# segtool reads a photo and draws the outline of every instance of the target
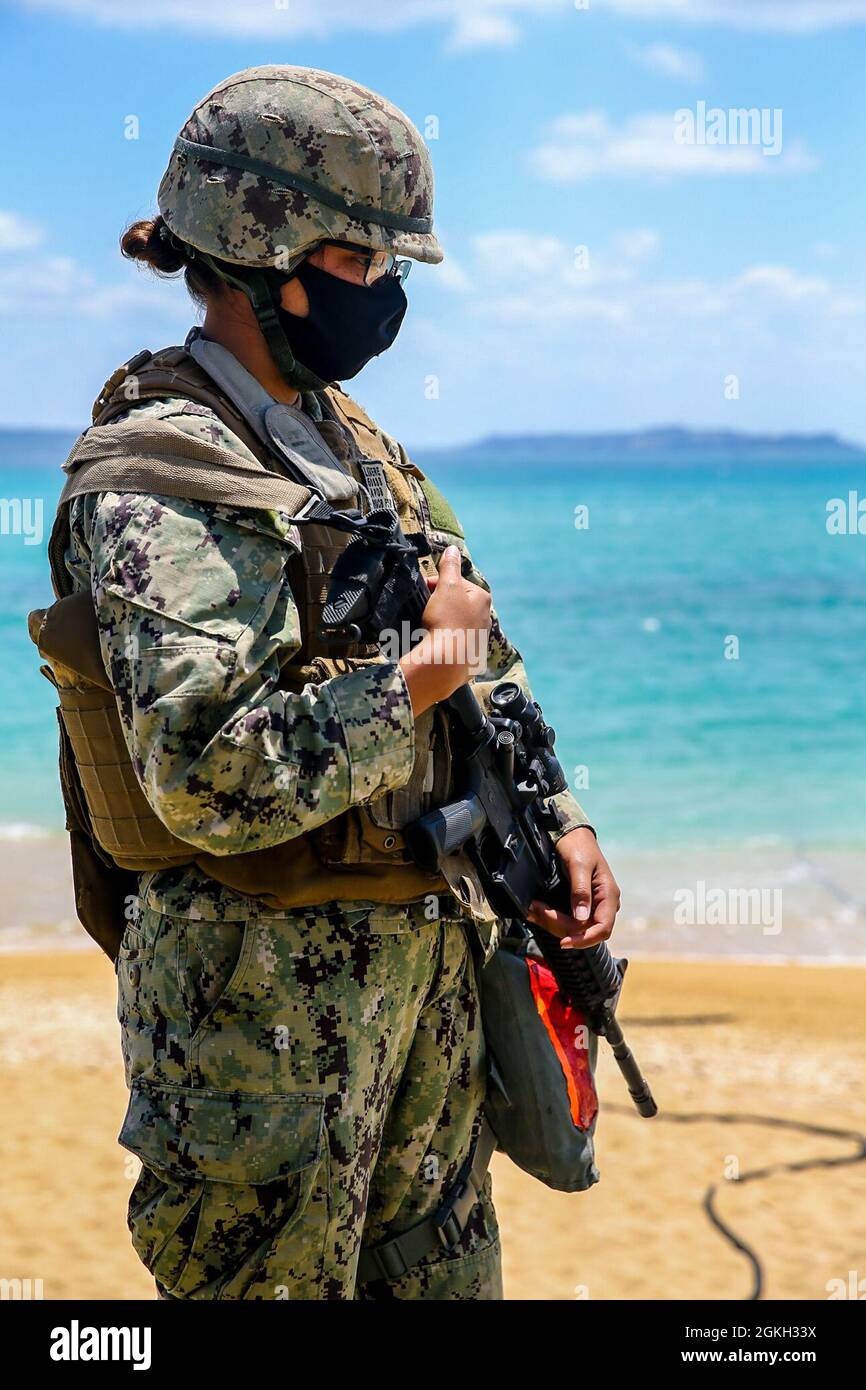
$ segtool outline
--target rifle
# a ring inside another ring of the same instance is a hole
[[[654,1117],[658,1108],[614,1014],[628,961],[614,959],[606,944],[563,950],[555,936],[525,920],[530,903],[535,899],[570,915],[570,889],[550,834],[559,824],[547,800],[568,786],[554,750],[555,732],[545,723],[539,704],[529,700],[514,681],[502,681],[490,693],[491,713],[486,715],[470,685],[464,685],[442,703],[448,713],[461,794],[457,800],[433,810],[403,829],[415,862],[434,873],[453,852],[464,848],[475,866],[489,902],[510,932],[536,944],[563,994],[580,1009],[592,1031],[608,1041],[638,1112],[644,1117]],[[419,555],[431,553],[425,535],[404,536],[395,513],[381,510],[364,517],[344,512],[330,522],[355,534],[335,565],[322,620],[321,638],[333,644],[352,642],[381,643],[386,632],[403,633],[404,643],[418,626],[431,594],[417,564]]]

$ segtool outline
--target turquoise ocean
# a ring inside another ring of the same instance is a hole
[[[523,654],[535,695],[555,729],[560,759],[609,851],[645,864],[718,855],[730,863],[767,854],[795,876],[804,861],[829,880],[838,909],[859,918],[863,900],[856,867],[866,846],[866,535],[827,533],[827,502],[864,488],[864,455],[835,453],[828,457],[665,456],[579,460],[527,452],[419,451],[417,460],[449,497],[464,525],[471,552],[489,580],[504,628]],[[17,842],[63,826],[56,774],[54,699],[26,633],[26,612],[50,600],[45,547],[71,434],[0,432],[0,498],[43,499],[43,543],[26,545],[20,535],[0,534],[0,837]]]

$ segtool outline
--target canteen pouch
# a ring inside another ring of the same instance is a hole
[[[594,1077],[598,1044],[581,1013],[560,994],[547,964],[515,949],[507,938],[480,973],[481,1012],[488,1054],[489,1077],[485,1113],[501,1148],[519,1167],[549,1187],[568,1192],[586,1190],[600,1179],[594,1160],[594,1135],[598,1106]]]
[[[87,806],[62,714],[58,707],[59,745],[59,773],[65,813],[65,822],[70,838],[73,889],[76,913],[85,930],[112,962],[116,961],[126,921],[126,911],[130,900],[137,892],[137,876],[114,864],[94,839]],[[57,689],[59,682],[49,665],[40,669]]]

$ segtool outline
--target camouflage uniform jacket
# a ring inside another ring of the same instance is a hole
[[[293,693],[277,688],[279,668],[300,645],[300,618],[285,575],[285,560],[301,546],[298,530],[283,514],[134,494],[102,493],[76,498],[70,507],[70,544],[65,559],[76,589],[93,589],[103,657],[116,693],[122,723],[137,774],[153,810],[174,834],[210,854],[236,854],[282,843],[407,782],[414,758],[414,723],[406,682],[396,662],[377,663]],[[143,876],[150,903],[212,913],[222,897],[237,898],[193,866]],[[136,405],[122,418],[149,416],[249,457],[246,447],[208,408],[180,397]],[[520,654],[506,638],[494,613],[486,672],[476,680],[516,679],[529,690]],[[563,833],[588,821],[571,793],[556,798]],[[481,573],[473,569],[474,581],[488,588]]]

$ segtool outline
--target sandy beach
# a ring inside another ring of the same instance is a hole
[[[748,1265],[711,1227],[701,1207],[705,1190],[719,1184],[718,1212],[757,1253],[765,1270],[767,1299],[826,1299],[828,1282],[862,1268],[866,1231],[866,1162],[777,1175],[736,1185],[730,1174],[819,1157],[838,1159],[857,1151],[857,1141],[722,1118],[731,1114],[791,1120],[849,1131],[866,1128],[862,1084],[865,1056],[866,969],[638,959],[630,969],[621,1015],[662,1108],[655,1122],[633,1118],[615,1066],[604,1056],[599,1079],[603,1108],[597,1141],[601,1183],[585,1195],[549,1193],[499,1155],[494,1162],[495,1195],[503,1232],[506,1294],[510,1300],[744,1298],[751,1287]],[[138,1165],[115,1144],[125,1105],[111,967],[95,950],[53,952],[9,952],[0,956],[0,1044],[6,1099],[0,1154],[2,1173],[0,1277],[41,1279],[44,1298],[136,1299],[152,1297],[152,1283],[129,1246],[124,1207]]]

